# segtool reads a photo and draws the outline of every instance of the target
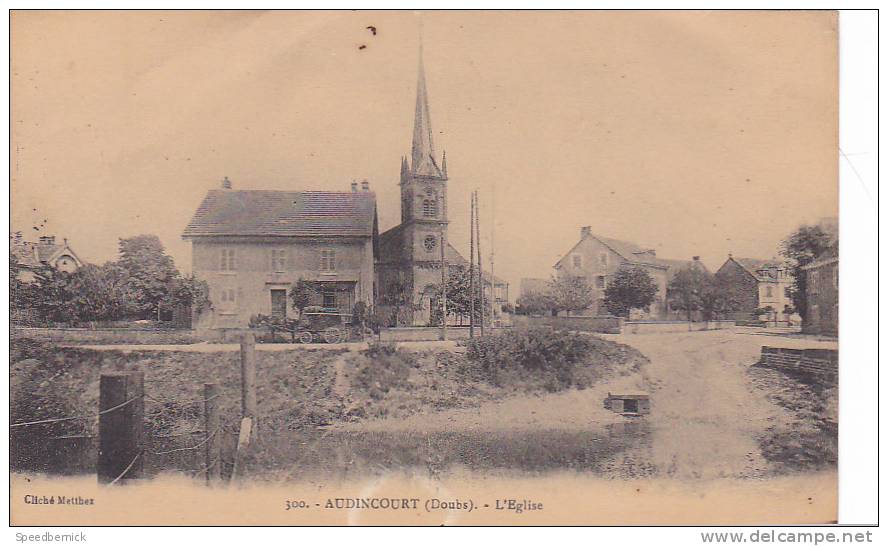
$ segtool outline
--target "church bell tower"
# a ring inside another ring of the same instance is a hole
[[[446,152],[442,156],[439,164],[434,147],[423,61],[422,48],[420,49],[416,101],[411,157],[409,164],[406,157],[402,157],[400,178],[401,198],[401,222],[405,229],[405,241],[410,249],[410,255],[415,266],[421,263],[440,262],[440,245],[446,244],[447,214],[447,179]]]

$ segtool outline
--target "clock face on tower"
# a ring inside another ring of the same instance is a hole
[[[430,235],[425,237],[423,244],[424,247],[427,252],[432,252],[436,248],[437,244],[437,237]]]

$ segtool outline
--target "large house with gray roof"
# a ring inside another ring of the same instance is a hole
[[[658,291],[650,308],[643,312],[645,317],[653,319],[667,319],[672,316],[666,298],[667,287],[675,273],[681,269],[692,267],[706,269],[697,256],[690,260],[663,259],[657,256],[655,249],[645,248],[633,243],[593,234],[589,225],[580,229],[580,240],[553,266],[553,277],[557,279],[567,277],[583,277],[596,293],[596,302],[580,314],[585,315],[604,315],[609,313],[604,304],[605,291],[610,281],[621,267],[632,266],[640,267],[648,273],[656,284]]]
[[[288,288],[299,279],[311,281],[318,287],[310,304],[344,314],[351,313],[355,303],[360,300],[369,306],[374,302],[375,261],[378,235],[375,195],[365,182],[360,190],[354,182],[350,191],[300,191],[234,190],[226,178],[222,188],[209,191],[182,235],[192,243],[192,272],[208,283],[212,306],[194,318],[195,328],[233,328],[247,325],[251,316],[260,314],[286,318],[294,313],[288,299]]]

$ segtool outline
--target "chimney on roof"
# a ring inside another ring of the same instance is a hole
[[[224,189],[228,190],[232,189],[232,184],[228,177],[226,176],[225,176],[221,184],[222,189]]]
[[[358,190],[358,185],[356,181],[352,181],[351,184],[351,191],[353,192],[357,192]]]
[[[580,231],[581,239],[591,235],[591,226],[583,226]]]
[[[361,187],[363,191],[368,192],[369,190],[369,182],[367,179],[363,179],[361,183]]]
[[[42,245],[47,246],[51,246],[55,244],[55,236],[43,236],[39,237],[39,244]]]

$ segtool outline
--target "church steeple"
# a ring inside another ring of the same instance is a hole
[[[443,173],[439,167],[435,158],[433,139],[423,61],[422,46],[420,46],[418,75],[412,150],[412,166],[411,170],[413,175],[443,177]]]

